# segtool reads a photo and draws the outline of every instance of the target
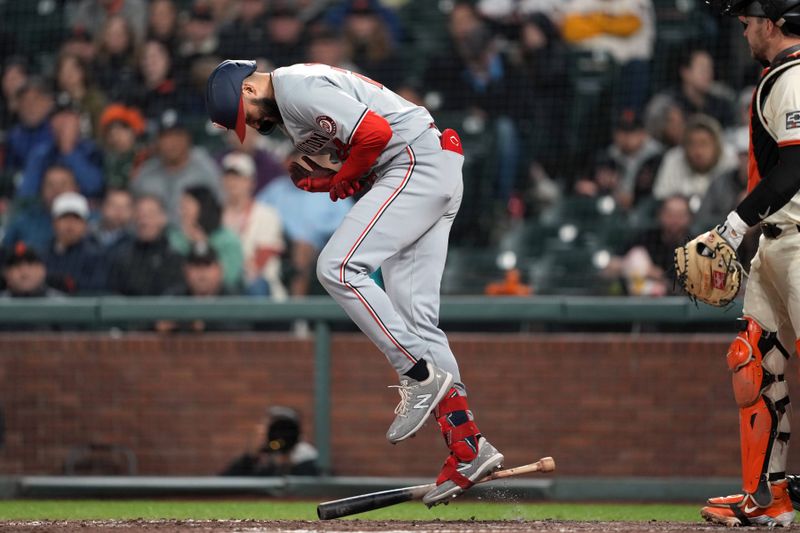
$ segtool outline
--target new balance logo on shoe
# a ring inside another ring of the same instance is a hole
[[[387,440],[394,444],[412,436],[419,430],[428,418],[434,408],[451,387],[453,379],[452,374],[437,368],[428,362],[429,378],[423,382],[401,377],[400,385],[392,387],[398,389],[401,398],[395,410],[396,416],[387,433]]]
[[[429,403],[427,403],[430,399],[432,395],[433,394],[424,394],[418,396],[419,400],[413,407],[415,408],[413,409],[426,409],[429,407]]]

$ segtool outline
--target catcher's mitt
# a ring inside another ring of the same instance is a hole
[[[682,246],[675,249],[674,256],[676,275],[677,279],[692,299],[701,301],[711,305],[722,307],[728,305],[737,295],[741,285],[742,268],[735,251],[720,235],[716,228],[699,236]]]

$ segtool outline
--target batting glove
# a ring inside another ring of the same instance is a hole
[[[331,181],[336,172],[330,169],[323,167],[307,156],[303,156],[302,160],[310,167],[310,170],[295,161],[289,165],[289,173],[292,180],[296,187],[309,192],[329,192],[331,185]]]
[[[329,194],[332,201],[342,200],[354,195],[360,191],[363,187],[362,183],[358,180],[351,181],[342,179],[338,179],[334,177],[330,185]]]

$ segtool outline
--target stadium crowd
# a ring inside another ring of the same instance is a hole
[[[519,257],[536,261],[556,248],[538,249],[532,241],[571,241],[560,231],[557,239],[548,238],[548,229],[568,219],[596,231],[612,212],[618,225],[571,245],[609,252],[591,261],[605,280],[624,279],[623,293],[656,295],[670,293],[671,249],[694,231],[717,221],[735,205],[746,181],[748,87],[759,73],[751,61],[730,49],[732,30],[709,15],[700,1],[644,0],[499,0],[426,2],[411,0],[65,0],[3,2],[0,35],[2,70],[0,109],[3,295],[9,297],[104,294],[205,296],[243,294],[276,298],[314,293],[314,258],[348,210],[348,202],[329,202],[327,195],[304,193],[294,187],[285,169],[298,156],[284,138],[250,133],[242,146],[234,135],[215,129],[207,120],[203,98],[206,77],[222,58],[256,58],[263,70],[303,61],[325,63],[361,72],[431,110],[440,126],[461,130],[467,150],[464,202],[451,239],[452,247],[497,248],[523,226],[535,236],[514,249]],[[589,213],[571,208],[589,201]]]

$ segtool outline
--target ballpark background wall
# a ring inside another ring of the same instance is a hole
[[[313,441],[313,343],[281,334],[261,334],[161,336],[140,333],[117,338],[88,334],[7,334],[0,336],[0,401],[7,418],[6,444],[0,451],[0,471],[9,474],[58,474],[70,449],[92,441],[128,446],[137,455],[140,474],[214,475],[245,448],[267,405],[284,404],[301,409],[309,438]],[[724,357],[730,337],[709,335],[631,335],[601,334],[539,335],[451,334],[479,425],[505,453],[509,464],[525,463],[549,453],[557,458],[561,475],[612,476],[738,476],[739,460],[737,418]],[[381,354],[362,335],[334,334],[332,377],[333,471],[345,475],[426,476],[436,472],[446,453],[437,431],[427,426],[414,440],[393,447],[383,438],[398,396],[383,386],[395,383],[394,375]],[[800,455],[796,445],[791,455]]]

